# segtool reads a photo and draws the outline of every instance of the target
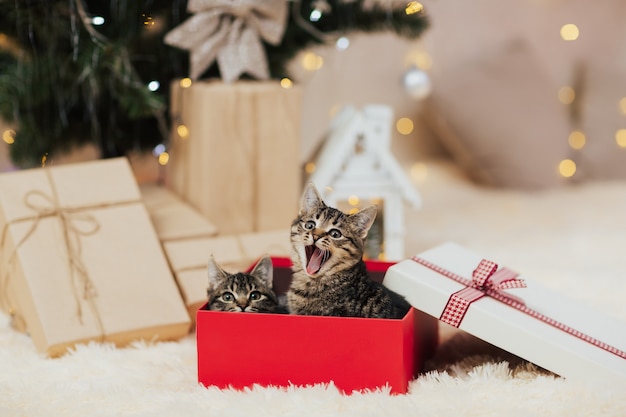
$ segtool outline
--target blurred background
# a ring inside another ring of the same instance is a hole
[[[413,177],[427,175],[423,162],[433,158],[451,158],[477,182],[504,187],[541,188],[594,179],[619,179],[626,176],[626,31],[626,3],[618,0],[587,1],[577,0],[472,0],[426,0],[419,2],[384,0],[288,1],[289,23],[281,46],[266,45],[269,56],[280,54],[281,66],[270,60],[273,79],[289,79],[302,90],[300,160],[303,166],[313,158],[338,110],[346,105],[388,104],[393,107],[392,153]],[[163,42],[167,33],[190,17],[187,1],[2,1],[0,40],[0,130],[2,134],[0,165],[1,170],[128,154],[141,182],[162,179],[171,133],[176,127],[170,112],[170,83],[189,75],[189,52]],[[312,41],[304,38],[310,25],[327,36]],[[215,64],[199,78],[221,77]]]

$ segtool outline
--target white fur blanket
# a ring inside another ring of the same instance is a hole
[[[431,371],[414,379],[407,395],[389,395],[386,390],[343,396],[332,385],[284,389],[255,387],[244,392],[201,387],[197,384],[195,336],[191,335],[180,341],[154,344],[141,342],[122,349],[96,344],[83,345],[59,359],[47,359],[36,353],[29,337],[10,329],[7,315],[0,313],[0,416],[117,416],[299,416],[538,416],[626,416],[626,386],[605,386],[555,377],[467,335],[443,328],[443,341],[437,358],[430,363]],[[429,164],[429,177],[418,184],[425,201],[424,209],[408,213],[407,253],[413,254],[448,240],[453,240],[562,292],[626,322],[626,183],[587,184],[556,191],[537,193],[489,190],[472,185],[446,164]]]

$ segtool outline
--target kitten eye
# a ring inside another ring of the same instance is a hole
[[[249,299],[253,301],[260,300],[262,295],[261,294],[259,291],[252,291],[249,296]]]
[[[221,297],[224,302],[230,302],[234,301],[234,295],[230,292],[226,292],[222,294]]]
[[[331,229],[328,233],[332,238],[337,239],[341,237],[342,237],[342,233],[337,229]]]
[[[305,222],[303,226],[305,230],[312,230],[314,229],[316,225],[314,221],[308,220],[310,221]]]

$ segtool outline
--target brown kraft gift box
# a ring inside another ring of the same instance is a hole
[[[231,273],[248,270],[251,263],[256,262],[262,255],[283,256],[290,256],[289,229],[262,232],[237,235],[222,235],[210,238],[194,238],[172,241],[165,241],[163,245],[192,318],[195,319],[197,309],[207,302],[208,273],[207,269],[209,256],[213,255],[217,263]]]
[[[171,157],[167,169],[167,182],[169,187],[217,225],[221,233],[232,234],[272,230],[287,227],[297,210],[301,191],[300,143],[301,91],[299,87],[283,88],[278,81],[242,81],[226,84],[219,80],[193,82],[188,88],[183,88],[177,81],[172,84],[172,103],[171,107],[173,123]],[[183,125],[189,135],[181,135],[178,128]]]
[[[74,345],[92,340],[114,342],[119,347],[137,339],[162,340],[180,338],[188,333],[190,320],[141,196],[127,158],[111,159],[10,172],[0,175],[0,224],[2,228],[1,267],[0,271],[1,305],[12,315],[15,326],[29,333],[37,349],[53,357],[61,355]]]
[[[206,287],[208,282],[207,269],[208,256],[203,242],[217,234],[216,226],[167,188],[154,184],[142,184],[140,188],[144,202],[152,219],[157,234],[163,246],[192,321],[195,321],[195,312],[202,303],[206,301]],[[193,264],[199,268],[185,268],[189,265],[187,259],[191,259]]]
[[[161,241],[168,241],[184,239],[195,237],[211,237],[217,235],[218,230],[215,225],[166,187],[155,184],[141,184],[140,189],[144,203],[149,213],[158,236]]]

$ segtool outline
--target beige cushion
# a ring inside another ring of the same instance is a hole
[[[438,73],[434,81],[433,93],[427,105],[429,122],[454,159],[462,165],[475,180],[496,186],[534,189],[555,186],[567,182],[558,173],[559,162],[572,154],[568,144],[570,126],[567,107],[558,101],[558,87],[527,45],[519,40],[505,44],[465,65],[447,69]]]

